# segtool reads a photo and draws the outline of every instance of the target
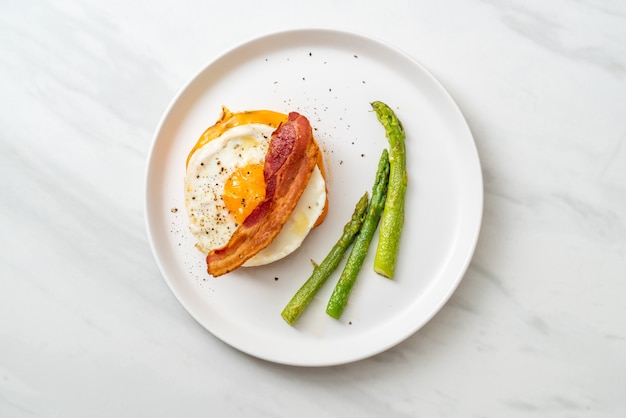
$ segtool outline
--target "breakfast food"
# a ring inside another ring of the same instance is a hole
[[[207,271],[214,276],[220,276],[242,266],[253,266],[266,264],[279,260],[299,248],[309,232],[324,220],[328,204],[322,156],[307,118],[295,112],[288,115],[267,110],[261,110],[233,113],[224,107],[218,121],[204,132],[188,156],[185,180],[185,200],[191,231],[197,239],[196,247],[206,255]]]
[[[334,319],[339,319],[347,303],[349,295],[363,264],[371,241],[377,228],[386,199],[388,186],[390,165],[387,149],[383,149],[379,162],[370,200],[368,192],[363,195],[356,205],[350,221],[344,226],[343,234],[335,244],[321,264],[315,266],[312,273],[283,309],[281,315],[289,325],[293,325],[328,278],[338,266],[348,249],[352,246],[351,250],[340,277],[332,293],[325,312]]]
[[[369,201],[369,194],[366,192],[357,203],[350,219],[344,227],[342,235],[334,245],[321,263],[315,266],[312,273],[304,284],[299,289],[282,311],[281,315],[290,325],[294,324],[319,290],[329,277],[336,269],[343,258],[345,253],[353,243],[361,228],[367,214]]]
[[[330,251],[322,263],[314,266],[312,273],[283,309],[281,315],[289,325],[293,325],[328,278],[338,266],[345,253],[351,245],[351,250],[340,277],[331,295],[325,312],[336,320],[340,318],[347,304],[351,290],[356,281],[368,251],[370,243],[380,222],[378,245],[374,261],[374,272],[391,279],[395,270],[400,238],[404,220],[404,206],[407,183],[405,136],[404,128],[392,109],[383,102],[376,101],[371,103],[378,119],[384,128],[391,150],[383,149],[376,174],[371,200],[366,192],[357,205],[351,219],[344,228],[343,234]]]

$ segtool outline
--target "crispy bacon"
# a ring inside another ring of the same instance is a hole
[[[266,197],[236,230],[229,241],[224,247],[211,251],[206,257],[208,273],[216,277],[223,275],[239,267],[250,258],[269,245],[281,230],[298,202],[310,178],[317,161],[319,149],[313,137],[311,126],[307,118],[295,112],[289,114],[288,121],[280,126],[272,135],[264,166],[264,177],[266,184]]]

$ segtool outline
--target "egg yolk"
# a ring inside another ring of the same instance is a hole
[[[256,166],[250,165],[242,167],[232,174],[225,185],[223,199],[228,210],[235,218],[237,224],[241,224],[245,219],[265,197],[265,183],[263,175],[263,165]],[[229,129],[236,126],[254,123],[262,123],[272,127],[277,128],[288,120],[288,115],[274,111],[264,110],[257,110],[233,113],[223,105],[221,117],[214,125],[206,129],[187,157],[187,165],[194,152],[212,140],[218,138]],[[325,180],[326,174],[324,168],[322,153],[319,152],[317,164]],[[323,211],[314,226],[321,224],[327,215],[328,203],[327,198]]]
[[[242,223],[247,217],[258,205],[265,197],[264,164],[251,164],[239,168],[229,176],[224,185],[223,199],[226,207],[233,217],[238,225]]]

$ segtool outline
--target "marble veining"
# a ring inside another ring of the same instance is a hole
[[[424,1],[392,0],[376,3],[325,0],[297,4],[281,0],[269,4],[243,0],[237,3],[164,0],[160,2],[65,0],[55,2],[6,0],[0,4],[0,223],[0,417],[173,417],[337,417],[626,417],[626,191],[626,5],[623,1]],[[247,39],[278,29],[325,27],[361,32],[382,39],[415,57],[441,81],[459,105],[474,136],[484,175],[484,218],[474,257],[461,283],[442,310],[416,334],[375,357],[342,366],[309,369],[272,364],[241,353],[209,334],[185,312],[163,280],[148,244],[143,209],[145,164],[154,130],[174,94],[212,58]]]

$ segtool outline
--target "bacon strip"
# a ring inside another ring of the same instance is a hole
[[[211,251],[206,258],[208,273],[215,277],[220,276],[236,269],[271,243],[283,227],[299,200],[310,178],[317,161],[319,149],[314,139],[310,124],[307,118],[295,112],[291,112],[286,123],[281,125],[272,135],[264,166],[264,177],[266,184],[266,197],[236,230],[229,241],[224,247]]]

